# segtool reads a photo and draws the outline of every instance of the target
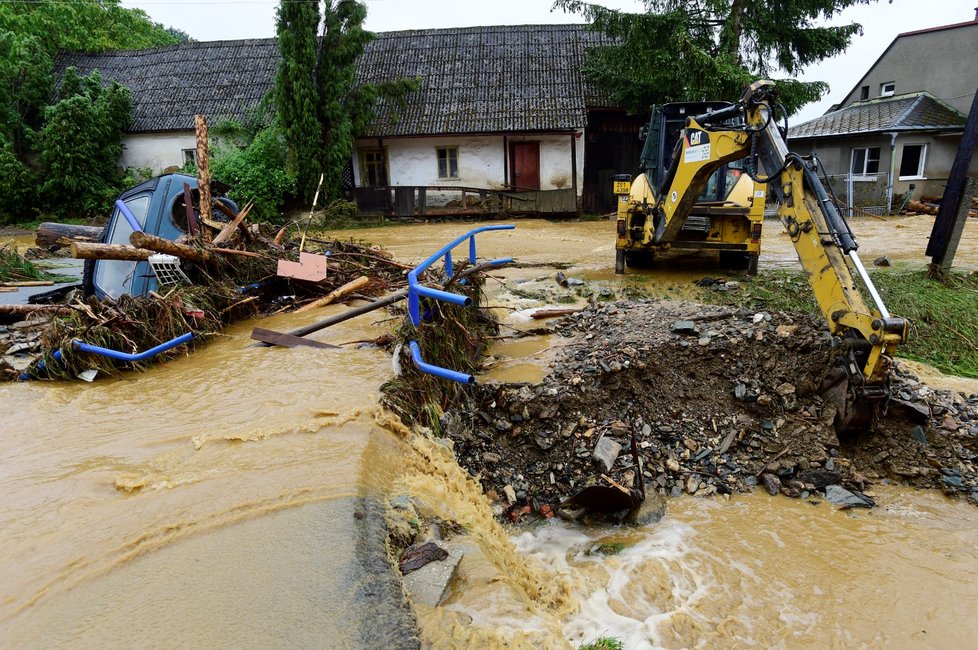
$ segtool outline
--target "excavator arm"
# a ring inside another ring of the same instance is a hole
[[[823,382],[823,392],[836,406],[836,425],[843,430],[865,428],[871,421],[877,404],[889,399],[889,374],[896,347],[906,340],[907,324],[904,319],[891,316],[860,259],[854,235],[818,177],[814,162],[788,151],[784,134],[777,123],[778,106],[773,82],[760,80],[751,85],[737,104],[713,112],[689,118],[683,138],[652,209],[655,239],[668,239],[680,225],[712,172],[726,162],[746,158],[746,169],[758,187],[767,187],[767,195],[779,202],[778,215],[794,245],[821,312],[833,334],[840,336],[845,343],[843,361]]]

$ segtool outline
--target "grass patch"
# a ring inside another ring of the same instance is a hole
[[[624,646],[622,641],[613,637],[601,637],[589,643],[584,644],[580,646],[579,650],[623,650]]]
[[[898,348],[898,356],[926,363],[947,374],[978,378],[978,274],[957,272],[938,280],[928,278],[926,270],[895,267],[886,269],[872,269],[870,274],[891,314],[908,319],[909,325],[908,342]],[[756,309],[818,314],[818,308],[807,280],[801,271],[764,271],[748,283],[743,283],[738,293],[704,292],[704,299],[713,303],[740,305]]]
[[[28,260],[20,256],[12,246],[1,246],[0,251],[0,282],[36,281],[71,281],[76,278],[69,278],[65,280],[65,276],[49,274]]]

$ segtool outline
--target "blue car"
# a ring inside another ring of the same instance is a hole
[[[197,178],[188,175],[176,173],[162,175],[148,180],[123,192],[118,199],[127,207],[144,232],[173,241],[187,233],[187,212],[184,199],[186,184],[192,195],[192,204],[199,201]],[[100,299],[107,297],[116,299],[125,294],[143,297],[156,288],[156,279],[147,261],[88,260],[85,265],[83,280],[83,290],[86,296],[94,295]],[[100,238],[101,243],[128,245],[133,229],[117,204]],[[212,196],[236,212],[238,207],[224,195],[230,188],[218,182],[212,182]],[[216,212],[215,217],[220,218],[221,214]]]

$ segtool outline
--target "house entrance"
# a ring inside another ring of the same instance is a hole
[[[515,142],[510,144],[511,181],[513,188],[517,190],[540,190],[540,159],[539,142]]]

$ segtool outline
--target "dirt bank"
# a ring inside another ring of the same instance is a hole
[[[634,434],[646,484],[665,495],[725,493],[763,488],[793,497],[815,498],[831,483],[872,496],[871,485],[891,481],[978,499],[975,465],[978,442],[978,396],[933,390],[899,367],[893,379],[893,396],[906,404],[891,403],[872,432],[838,439],[833,426],[834,408],[817,394],[818,383],[832,362],[836,346],[822,323],[812,317],[721,308],[685,302],[649,301],[597,305],[555,324],[561,343],[547,375],[540,384],[482,385],[468,411],[448,413],[441,421],[463,467],[481,478],[485,490],[514,518],[534,510],[548,515],[560,502],[590,483],[633,485],[636,469],[629,447]],[[599,445],[607,461],[594,458]]]

